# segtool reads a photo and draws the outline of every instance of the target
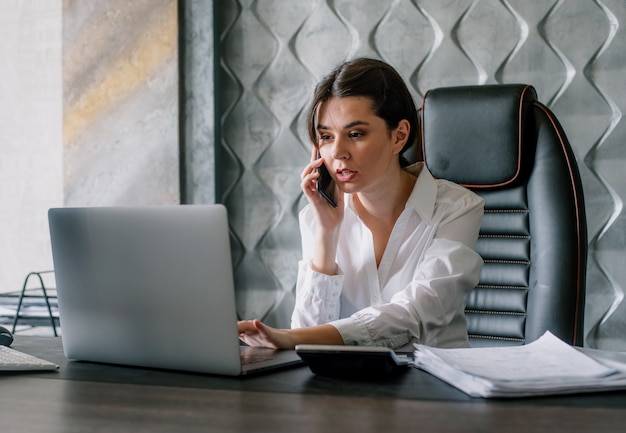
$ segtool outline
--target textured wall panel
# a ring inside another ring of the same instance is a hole
[[[83,2],[66,0],[63,3],[63,120],[65,203],[69,205],[138,204],[163,204],[179,202],[178,137],[177,0]]]
[[[622,284],[615,280],[602,256],[607,256],[602,243],[612,224],[612,216],[618,211],[618,198],[610,184],[603,179],[597,162],[604,142],[613,129],[613,123],[618,119],[614,116],[611,98],[595,83],[594,70],[596,61],[606,54],[606,50],[615,39],[612,34],[615,30],[607,10],[598,2],[559,2],[545,20],[543,31],[547,42],[560,57],[567,72],[561,88],[551,103],[551,107],[559,117],[577,154],[583,178],[587,204],[588,230],[590,245],[586,317],[586,327],[588,331],[588,343],[606,347],[619,347],[619,343],[603,336],[600,329],[611,315],[615,321],[613,306],[623,298]],[[622,316],[619,322],[626,323],[626,317]],[[623,148],[622,159],[626,153]]]
[[[588,296],[590,300],[587,311],[591,328],[588,339],[602,347],[626,349],[626,304],[623,299],[626,288],[626,217],[623,206],[626,195],[626,175],[624,171],[626,164],[626,127],[622,113],[626,110],[626,84],[624,80],[626,66],[626,33],[623,27],[626,22],[626,4],[620,0],[597,2],[597,7],[603,15],[602,42],[583,71],[590,84],[603,100],[604,104],[599,107],[590,121],[603,124],[604,128],[594,141],[584,157],[587,166],[593,176],[595,186],[601,183],[604,193],[595,197],[595,190],[591,194],[595,202],[587,208],[607,217],[593,230],[591,264],[594,268],[595,279],[589,279]],[[573,117],[572,128],[577,128],[573,124],[580,118]]]
[[[247,317],[262,317],[277,325],[288,323],[295,283],[295,267],[300,254],[296,214],[303,204],[298,185],[300,171],[309,158],[309,145],[303,131],[302,113],[316,81],[342,59],[363,55],[382,58],[392,63],[409,82],[417,101],[430,87],[493,83],[528,83],[536,86],[540,99],[555,111],[568,135],[578,159],[586,192],[590,247],[586,314],[587,346],[625,350],[626,310],[624,303],[626,241],[623,203],[626,187],[624,166],[626,134],[622,114],[626,100],[623,76],[626,71],[625,38],[621,25],[626,22],[625,4],[622,0],[403,0],[384,1],[330,0],[308,1],[233,0],[215,3],[221,67],[216,78],[221,132],[218,136],[218,198],[228,203],[236,249],[240,315]]]

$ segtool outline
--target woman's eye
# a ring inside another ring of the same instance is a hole
[[[354,131],[349,133],[349,137],[353,139],[362,137],[364,134],[361,132]]]
[[[320,142],[321,141],[327,141],[331,139],[331,136],[328,134],[320,134],[318,138]]]

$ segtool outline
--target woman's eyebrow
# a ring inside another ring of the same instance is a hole
[[[365,121],[357,120],[353,121],[348,123],[349,124],[344,125],[343,129],[347,129],[351,128],[355,126],[365,125],[369,125],[369,123]],[[317,129],[320,130],[326,130],[330,129],[330,127],[320,124],[318,124]]]
[[[344,126],[344,129],[348,129],[357,126],[365,125],[365,126],[369,125],[369,123],[365,121],[360,120],[356,120],[354,121],[349,123]]]

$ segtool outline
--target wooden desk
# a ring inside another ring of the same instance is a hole
[[[394,432],[398,431],[451,432],[617,432],[626,429],[626,392],[510,400],[487,400],[471,398],[426,373],[412,369],[381,382],[351,381],[314,376],[305,366],[250,378],[233,378],[68,361],[63,356],[60,338],[17,336],[13,348],[59,363],[61,369],[55,373],[0,374],[0,428],[2,432],[141,432],[346,432]]]

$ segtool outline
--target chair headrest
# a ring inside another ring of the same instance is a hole
[[[520,174],[522,153],[522,127],[524,106],[537,100],[536,93],[533,87],[521,84],[508,84],[504,85],[491,85],[435,88],[425,94],[422,107],[423,146],[424,158],[429,169],[435,177],[447,179],[471,188],[489,188],[507,185],[515,181]]]

